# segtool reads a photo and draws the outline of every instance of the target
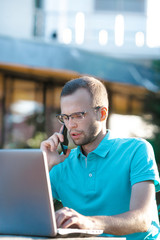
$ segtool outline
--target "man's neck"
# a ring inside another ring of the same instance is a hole
[[[106,136],[107,132],[107,131],[104,132],[99,134],[94,141],[86,145],[81,146],[82,153],[86,156],[91,152],[96,149],[105,136]]]

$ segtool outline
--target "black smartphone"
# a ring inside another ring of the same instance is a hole
[[[64,155],[65,153],[66,155],[66,152],[68,148],[68,142],[67,133],[67,129],[65,125],[63,125],[63,128],[62,133],[64,136],[64,141],[62,142],[60,142],[61,147]]]

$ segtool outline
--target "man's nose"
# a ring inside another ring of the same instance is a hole
[[[70,117],[67,124],[68,129],[76,128],[77,127],[77,123],[74,121],[75,120]]]

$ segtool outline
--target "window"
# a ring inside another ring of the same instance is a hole
[[[133,12],[144,13],[145,11],[145,0],[95,0],[95,10],[102,11],[114,11]]]
[[[45,80],[39,80],[39,74],[33,79],[29,77],[23,77],[23,73],[21,71],[22,77],[14,76],[9,74],[4,75],[0,73],[0,148],[39,148],[41,140],[48,138],[47,136],[50,136],[52,132],[59,131],[60,127],[56,117],[56,113],[59,113],[60,105],[60,95],[62,87],[58,85],[56,86],[54,82],[47,81],[47,74]]]
[[[2,143],[4,147],[13,148],[20,148],[29,147],[28,143],[28,139],[34,138],[37,132],[44,132],[44,118],[43,95],[43,84],[38,83],[17,78],[9,77],[5,79],[6,83],[5,96],[5,110],[4,114],[5,122],[4,121],[5,127],[4,138]]]

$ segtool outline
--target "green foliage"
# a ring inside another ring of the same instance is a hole
[[[33,138],[28,139],[27,142],[28,146],[31,148],[39,148],[42,141],[47,138],[47,137],[46,133],[42,132],[36,132]]]
[[[152,61],[152,65],[153,69],[157,72],[160,72],[160,60],[154,60]]]
[[[156,125],[155,131],[154,133],[155,135],[160,133],[160,93],[151,93],[153,92],[149,93],[146,97],[144,105],[144,113],[145,111],[144,119],[149,122],[155,125]],[[150,115],[150,118],[148,118],[148,115]]]
[[[147,139],[152,145],[154,150],[157,163],[160,167],[160,92],[156,93],[150,92],[146,97],[144,104],[144,111],[145,113],[143,117],[144,117],[144,120],[154,125],[155,126],[154,130],[153,137],[152,139]],[[160,60],[156,60],[152,61],[152,67],[155,72],[160,73]],[[158,83],[160,83],[160,79],[157,79]]]
[[[159,170],[160,170],[160,134],[158,135],[157,135],[152,139],[147,139],[151,144],[154,150],[155,154],[155,156]]]
[[[144,117],[144,120],[150,123],[155,126],[154,127],[153,138],[151,139],[146,139],[152,144],[155,154],[156,160],[158,165],[160,165],[160,93],[149,93],[146,97],[144,105],[144,109],[145,113],[143,117]]]

